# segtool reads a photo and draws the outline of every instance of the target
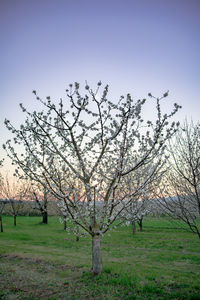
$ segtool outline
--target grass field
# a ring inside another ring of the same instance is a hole
[[[174,223],[170,222],[165,219],[155,219],[147,218],[144,222],[144,231],[132,236],[131,227],[119,227],[102,238],[103,274],[97,277],[93,277],[90,272],[91,260],[91,242],[90,237],[81,238],[79,242],[75,242],[75,237],[71,234],[64,233],[63,226],[56,217],[50,217],[48,226],[40,224],[41,217],[17,217],[17,227],[13,227],[13,218],[3,216],[4,232],[0,234],[0,299],[57,299],[96,299],[149,299],[155,300],[160,299],[200,299],[200,241],[197,236],[185,230],[174,229]]]

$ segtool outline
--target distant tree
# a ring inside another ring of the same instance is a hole
[[[58,204],[57,203],[60,219],[60,223],[63,223],[64,226],[63,227],[64,230],[68,229],[67,228],[67,219],[71,217],[69,215],[67,209],[68,208],[66,208],[62,205],[64,204],[59,201]]]
[[[151,200],[155,186],[160,180],[160,179],[163,174],[163,167],[165,163],[165,159],[159,164],[159,167],[155,161],[155,165],[150,166],[149,163],[146,167],[145,165],[138,170],[133,174],[129,175],[129,181],[124,185],[122,197],[124,193],[129,194],[134,196],[132,197],[125,202],[121,202],[120,206],[117,207],[118,211],[120,208],[121,212],[120,215],[120,219],[127,225],[132,224],[132,231],[134,235],[136,232],[136,222],[139,226],[140,231],[143,231],[143,219],[147,214],[151,212]],[[134,191],[138,191],[136,195],[133,195],[133,190]],[[145,181],[148,180],[148,182]]]
[[[134,201],[131,202],[129,206],[125,206],[127,207],[122,211],[121,218],[126,224],[127,225],[131,224],[132,226],[132,233],[135,234],[136,234],[136,223],[138,223],[141,232],[143,229],[143,220],[144,216],[148,214],[149,212],[147,205],[148,205],[148,200],[143,198],[144,199],[138,199]]]
[[[198,123],[195,125],[192,121],[189,125],[187,121],[180,128],[176,134],[174,139],[169,146],[170,155],[169,166],[169,171],[163,179],[163,184],[159,192],[160,202],[159,200],[160,205],[164,210],[164,212],[175,218],[180,220],[187,224],[192,232],[197,234],[200,239],[200,228],[199,224],[200,216],[200,124]]]
[[[2,216],[5,205],[9,202],[5,199],[0,199],[0,231],[3,232],[3,221]]]
[[[143,229],[143,221],[144,217],[151,211],[148,208],[148,199],[144,199],[137,198],[139,199],[134,199],[129,205],[125,205],[124,209],[121,212],[119,216],[120,223],[117,225],[119,225],[123,224],[128,226],[131,224],[132,228],[132,232],[134,236],[136,233],[136,224],[138,224],[139,228],[139,229],[142,233]]]
[[[67,227],[67,222],[71,221],[73,224],[72,229],[73,227],[73,232],[76,237],[76,241],[79,241],[80,237],[86,235],[84,234],[80,234],[80,227],[77,222],[75,222],[73,218],[71,218],[69,211],[70,202],[69,204],[66,200],[62,201],[59,201],[57,204],[60,212],[63,218],[64,228],[64,230],[70,231],[70,229],[71,228]],[[85,199],[81,196],[81,192],[82,188],[77,182],[78,181],[74,180],[73,181],[69,178],[66,183],[63,184],[69,187],[67,188],[70,188],[70,194],[69,192],[68,196],[73,202],[77,202],[77,198],[80,202],[79,206],[80,208],[84,206]],[[70,208],[73,210],[73,207]],[[72,194],[71,192],[72,190],[73,192]]]
[[[42,218],[42,223],[44,224],[48,224],[48,212],[47,208],[50,195],[50,193],[48,189],[44,186],[40,184],[35,184],[37,183],[34,182],[30,183],[29,194],[30,199],[34,200],[34,203],[33,208],[38,210],[41,212]]]
[[[17,180],[17,181],[12,178],[9,179],[7,175],[3,180],[2,184],[1,195],[8,204],[9,202],[10,207],[10,211],[14,219],[14,226],[16,226],[16,219],[19,214],[20,210],[22,209],[24,205],[24,201],[26,198],[28,190],[27,191],[27,186],[21,180]]]
[[[101,82],[98,82],[95,92],[86,84],[85,88],[86,92],[81,95],[81,90],[78,83],[70,84],[67,93],[67,98],[54,104],[49,96],[43,101],[34,90],[35,98],[44,106],[44,111],[30,113],[21,105],[22,110],[27,114],[26,122],[17,129],[7,120],[5,122],[6,126],[14,135],[14,142],[25,148],[21,156],[15,149],[15,145],[9,139],[4,146],[8,155],[17,167],[16,173],[21,170],[42,184],[59,200],[64,203],[72,220],[92,236],[92,274],[100,274],[102,270],[101,245],[101,235],[107,232],[118,216],[121,211],[116,212],[115,207],[140,193],[141,187],[119,198],[123,191],[123,185],[128,175],[135,172],[143,166],[154,163],[153,173],[160,166],[165,148],[165,143],[174,133],[179,125],[174,122],[170,124],[168,122],[179,109],[179,105],[175,104],[172,112],[162,115],[160,101],[169,95],[165,93],[162,98],[156,98],[149,94],[153,105],[154,100],[156,107],[154,121],[144,121],[142,117],[142,109],[146,99],[134,101],[129,93],[126,97],[121,96],[118,102],[114,103],[108,100],[108,85],[103,90],[100,96]],[[66,183],[70,177],[70,184]],[[145,183],[149,183],[147,177]],[[131,164],[126,163],[131,160]]]

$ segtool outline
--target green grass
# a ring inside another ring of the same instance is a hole
[[[48,225],[42,225],[40,217],[17,217],[17,227],[13,227],[13,218],[3,216],[4,232],[0,234],[0,299],[79,299],[153,299],[191,299],[200,299],[200,241],[197,236],[184,229],[176,229],[177,225],[165,218],[156,219],[148,217],[144,222],[144,231],[132,236],[131,227],[119,227],[102,238],[103,271],[102,275],[94,277],[90,274],[91,261],[91,240],[89,236],[82,238],[77,242],[72,234],[65,233],[58,219],[50,216]]]

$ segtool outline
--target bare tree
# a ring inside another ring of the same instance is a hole
[[[92,236],[92,274],[100,274],[102,270],[101,245],[101,237],[115,221],[120,212],[113,209],[120,204],[139,194],[142,187],[128,193],[123,192],[123,185],[128,175],[135,172],[144,165],[151,165],[151,172],[149,172],[150,178],[160,164],[165,148],[165,143],[174,133],[179,125],[174,122],[168,123],[169,119],[178,111],[180,105],[174,104],[174,109],[168,114],[161,114],[161,100],[168,96],[167,92],[160,98],[155,98],[149,93],[150,101],[155,102],[155,122],[150,120],[144,121],[142,117],[142,109],[146,99],[134,101],[130,95],[123,96],[115,103],[108,100],[108,85],[101,92],[101,82],[99,82],[95,91],[90,88],[86,82],[85,91],[82,96],[79,83],[71,84],[67,90],[67,99],[60,99],[59,103],[54,103],[49,96],[43,101],[34,90],[36,98],[43,106],[45,111],[29,113],[21,104],[20,106],[27,116],[25,123],[17,130],[7,119],[5,122],[6,126],[14,135],[14,142],[24,147],[23,156],[16,152],[14,144],[9,139],[4,146],[13,162],[18,168],[16,172],[20,170],[42,184],[58,199],[63,203],[73,221]],[[148,177],[144,182],[148,183]],[[131,164],[126,163],[131,160]],[[151,164],[154,161],[153,168]]]
[[[174,218],[178,219],[187,224],[192,232],[197,234],[200,239],[200,228],[198,222],[200,218],[200,125],[198,122],[195,126],[192,121],[189,125],[186,120],[184,124],[176,134],[174,140],[170,144],[169,148],[170,154],[169,167],[169,171],[166,177],[164,177],[160,201],[159,202],[164,209],[164,211]]]
[[[8,202],[10,206],[10,210],[12,215],[14,219],[14,226],[16,226],[16,219],[20,211],[23,207],[24,203],[25,198],[26,200],[27,192],[27,186],[20,180],[15,180],[12,178],[9,179],[7,175],[3,180],[2,185],[1,194],[4,199]]]

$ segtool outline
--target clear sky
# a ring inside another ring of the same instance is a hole
[[[169,106],[176,102],[183,106],[177,117],[181,122],[186,117],[195,121],[199,121],[200,106],[200,0],[54,0],[0,0],[0,36],[1,40],[0,55],[0,158],[5,156],[1,146],[9,136],[8,132],[3,123],[5,117],[17,124],[22,123],[24,117],[17,105],[21,102],[31,108],[36,106],[31,90],[36,89],[41,96],[51,96],[59,98],[65,96],[65,89],[69,83],[77,81],[83,84],[87,80],[92,86],[100,80],[110,85],[110,94],[112,99],[128,92],[137,98],[145,98],[149,92],[159,97],[163,92],[170,90],[170,96],[167,102]],[[9,169],[8,161],[3,168]]]

